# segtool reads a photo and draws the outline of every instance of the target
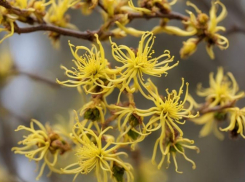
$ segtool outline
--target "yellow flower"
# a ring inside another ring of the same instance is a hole
[[[199,136],[201,137],[205,137],[211,133],[212,131],[216,137],[221,140],[225,139],[224,138],[224,135],[220,132],[218,128],[219,128],[218,124],[224,121],[226,117],[226,113],[224,112],[211,112],[206,114],[205,114],[197,118],[191,119],[194,123],[200,125],[204,125],[201,130]]]
[[[139,3],[141,7],[135,7],[132,0],[130,0],[128,3],[129,7],[132,9],[130,10],[125,7],[124,9],[128,11],[126,12],[138,12],[142,14],[142,15],[147,14],[157,14],[161,13],[166,14],[170,13],[171,9],[171,6],[175,4],[177,1],[178,0],[173,0],[170,2],[167,1],[169,0],[145,0],[141,2],[139,0]],[[154,34],[162,32],[166,32],[172,34],[180,33],[183,34],[183,31],[185,35],[187,32],[188,36],[190,33],[182,30],[176,27],[170,26],[155,26],[157,27],[153,28],[152,33]],[[127,24],[131,21],[129,21],[122,23],[120,22],[116,22],[116,23],[120,29],[122,29],[126,33],[138,37],[136,36],[140,36],[145,33],[143,32],[145,31],[138,30],[134,28],[130,27],[126,27],[126,23]],[[193,35],[193,34],[194,33],[190,34]]]
[[[171,6],[175,4],[177,1],[178,0],[173,0],[170,2],[167,1],[169,0],[147,0],[139,1],[139,5],[142,7],[135,7],[132,0],[128,0],[130,1],[128,3],[131,8],[136,11],[139,12],[146,14],[159,13],[159,10],[162,13],[169,13],[171,10]]]
[[[107,12],[106,12],[105,16],[108,15],[106,16],[113,17],[114,15],[115,14],[123,13],[121,12],[125,10],[123,9],[128,9],[127,5],[126,7],[128,0],[103,0],[101,1],[103,5]],[[102,12],[104,12],[103,10]],[[106,19],[108,19],[107,17]]]
[[[239,91],[239,87],[232,73],[228,72],[227,75],[224,75],[223,67],[219,67],[215,79],[214,76],[214,72],[210,73],[209,78],[209,83],[210,87],[205,89],[204,88],[203,89],[201,84],[198,85],[198,89],[197,94],[202,97],[206,97],[206,101],[208,102],[210,108],[218,105],[222,106],[229,103],[242,98],[245,96],[245,92],[237,92]]]
[[[187,99],[188,93],[188,83],[186,83],[186,92],[183,100],[181,100],[181,96],[184,92],[183,90],[184,84],[184,80],[182,77],[182,84],[178,93],[176,90],[172,90],[172,92],[169,92],[168,89],[166,90],[167,96],[163,98],[159,95],[157,87],[149,80],[147,86],[146,84],[146,88],[150,94],[149,99],[153,101],[155,105],[155,106],[149,109],[144,111],[144,114],[140,114],[140,116],[151,116],[150,120],[149,121],[146,125],[146,130],[149,132],[155,131],[161,128],[162,130],[161,135],[158,140],[160,140],[160,145],[162,144],[165,138],[165,136],[166,130],[170,130],[171,133],[174,133],[174,129],[175,130],[179,131],[180,137],[184,136],[182,131],[176,123],[180,124],[184,124],[186,122],[180,122],[180,120],[190,118],[194,118],[198,116],[200,114],[193,115],[192,116],[191,111],[193,107],[193,103],[188,101]],[[186,101],[189,102],[189,106],[185,109]],[[172,135],[174,141],[175,135]]]
[[[24,11],[25,12],[19,15],[18,15],[20,20],[24,21],[33,13],[40,22],[43,22],[42,18],[43,18],[46,12],[45,13],[46,6],[50,4],[52,0],[46,3],[46,0],[41,0],[37,1],[33,0],[12,0],[8,3],[15,8],[23,9]]]
[[[14,0],[9,2],[11,3],[10,4],[15,7],[17,7],[21,9],[27,9],[28,4],[28,0]]]
[[[120,93],[125,89],[130,92],[134,92],[134,90],[139,90],[143,95],[147,97],[139,84],[143,85],[143,74],[148,74],[146,75],[161,77],[162,73],[163,74],[167,75],[167,71],[178,65],[178,62],[171,66],[168,64],[173,61],[174,57],[171,57],[169,51],[165,51],[161,56],[154,58],[151,56],[155,53],[152,49],[154,42],[154,35],[150,32],[146,32],[142,35],[137,51],[135,52],[128,47],[123,45],[118,46],[115,42],[111,42],[112,46],[112,54],[115,60],[123,64],[123,66],[117,68],[120,72],[120,77],[113,81],[118,83],[122,82],[122,86],[120,90]],[[129,85],[132,80],[134,81],[133,88],[130,90]],[[167,58],[162,61],[159,60],[163,58]]]
[[[235,108],[229,108],[224,110],[227,111],[229,114],[230,112],[230,122],[229,126],[223,129],[219,129],[222,131],[230,131],[235,134],[239,134],[244,138],[245,138],[244,134],[242,133],[244,133],[245,125],[245,107],[241,109],[237,107],[233,107]]]
[[[78,7],[79,6],[81,7],[81,11],[84,15],[88,15],[92,13],[92,11],[97,5],[99,0],[83,0],[83,2],[78,3]]]
[[[27,15],[33,11],[35,11],[34,9],[30,7],[33,2],[34,1],[26,0],[12,0],[8,2],[10,3],[10,5],[17,8],[23,9],[27,12],[25,12]]]
[[[77,29],[76,26],[69,23],[69,19],[66,13],[69,9],[70,8],[77,4],[80,1],[78,0],[50,0],[50,3],[51,5],[46,15],[45,16],[45,20],[60,27],[70,28],[73,29]]]
[[[68,120],[64,118],[64,117],[60,115],[56,115],[57,122],[53,125],[52,126],[53,131],[58,134],[66,137],[67,138],[72,139],[71,135],[69,134],[71,133],[74,126],[76,122],[77,120],[78,122],[78,116],[76,111],[69,111],[69,118]]]
[[[14,70],[13,69],[14,64],[11,56],[11,51],[10,53],[9,48],[5,48],[0,51],[0,61],[1,59],[0,64],[0,84],[3,80],[3,83],[7,77],[12,73],[10,72]]]
[[[229,42],[226,37],[223,36],[217,33],[217,32],[221,31],[225,31],[225,27],[219,26],[218,27],[218,23],[222,21],[226,16],[227,15],[227,11],[223,3],[222,3],[218,0],[216,1],[212,1],[212,6],[209,13],[209,17],[208,15],[204,13],[193,4],[188,1],[187,0],[187,5],[193,7],[197,13],[197,17],[190,11],[186,11],[190,14],[190,18],[188,21],[184,22],[188,27],[188,29],[195,29],[197,30],[197,34],[200,38],[204,38],[204,39],[207,43],[206,49],[211,59],[214,59],[213,46],[217,45],[221,50],[226,49],[229,47]],[[221,13],[218,16],[216,15],[217,11],[217,5],[220,5],[222,9]]]
[[[122,30],[123,30],[125,34],[127,34],[137,37],[141,36],[146,32],[144,31],[138,30],[134,28],[130,27],[126,27],[126,25],[129,21],[122,23],[121,23],[118,21],[115,22],[118,27]]]
[[[118,142],[120,142],[122,138],[123,139],[123,143],[127,144],[125,143],[131,144],[132,149],[134,149],[136,144],[142,141],[143,141],[146,136],[147,135],[151,133],[146,133],[144,129],[145,127],[145,125],[143,121],[144,118],[140,116],[139,117],[140,113],[141,110],[132,105],[130,105],[127,107],[123,107],[115,105],[113,105],[109,107],[112,109],[115,109],[115,113],[114,113],[117,117],[117,124],[120,134],[117,139]],[[123,123],[122,121],[123,119]]]
[[[159,142],[161,152],[162,154],[162,158],[159,164],[158,165],[158,169],[160,169],[165,159],[166,156],[167,158],[167,163],[170,164],[170,157],[172,156],[175,166],[175,168],[176,172],[181,173],[183,172],[178,171],[178,165],[176,159],[176,154],[181,154],[188,162],[192,163],[193,166],[192,167],[194,170],[196,167],[195,162],[188,158],[185,153],[185,148],[191,149],[196,151],[199,152],[199,148],[191,145],[194,144],[194,141],[186,138],[178,137],[174,140],[171,139],[174,137],[170,136],[173,134],[171,134],[165,138],[164,142],[161,142],[159,137],[154,147],[154,150],[152,158],[152,162],[154,163],[157,152],[157,146]]]
[[[127,180],[128,182],[133,181],[133,176],[131,171],[132,167],[131,165],[122,161],[119,156],[122,155],[128,155],[124,152],[118,152],[115,150],[119,149],[120,145],[116,144],[113,145],[114,141],[113,137],[104,137],[106,132],[113,127],[107,128],[97,135],[93,130],[85,128],[79,122],[74,126],[73,135],[78,141],[82,146],[77,150],[76,155],[78,159],[78,162],[72,164],[61,170],[67,174],[76,174],[73,181],[74,181],[79,174],[87,174],[94,170],[95,170],[96,177],[98,182],[108,182],[108,176],[113,176],[118,179],[119,178],[123,179],[124,174],[126,174]],[[103,138],[106,144],[103,147],[102,142]],[[81,134],[77,135],[77,131],[75,130],[79,130]]]
[[[162,24],[164,25],[155,26],[152,30],[153,33],[156,34],[163,33],[163,32],[168,34],[180,36],[191,36],[196,34],[197,32],[197,30],[195,29],[183,30],[179,28],[174,26],[167,25],[165,24],[169,21],[168,20],[164,20],[167,21]]]
[[[1,43],[6,39],[9,37],[11,37],[14,33],[14,22],[16,19],[16,17],[11,15],[8,15],[6,9],[4,7],[0,7],[0,25],[4,27],[5,28],[1,28],[0,26],[0,34],[1,32],[5,32],[7,33],[3,36],[4,37],[0,39],[0,43]]]
[[[83,86],[84,89],[86,93],[94,94],[98,94],[107,92],[112,88],[114,87],[112,83],[107,80],[110,79],[111,75],[110,76],[108,65],[108,61],[106,60],[104,50],[98,38],[98,35],[95,35],[97,40],[97,43],[99,47],[99,51],[94,44],[91,50],[90,51],[87,47],[81,46],[77,46],[75,52],[73,49],[75,46],[70,43],[69,43],[71,50],[72,53],[75,59],[73,61],[77,67],[72,70],[70,70],[63,66],[60,67],[64,69],[65,69],[65,74],[70,78],[74,80],[60,81],[57,79],[58,83],[65,86],[70,87],[76,87]],[[83,50],[87,52],[81,56],[78,53],[79,50]]]
[[[52,172],[61,173],[61,171],[60,170],[55,168],[55,164],[57,163],[58,155],[63,155],[66,151],[70,150],[70,145],[57,134],[58,133],[53,132],[50,126],[46,125],[46,127],[44,127],[41,123],[36,120],[33,119],[30,124],[30,128],[21,125],[14,131],[25,130],[31,133],[27,136],[24,136],[24,139],[17,144],[23,144],[23,147],[13,147],[12,149],[15,153],[24,155],[31,160],[33,160],[37,162],[39,162],[43,160],[43,163],[40,169],[40,171],[36,179],[38,180],[42,175],[44,171],[45,166],[47,165]],[[38,128],[39,129],[35,129],[35,124]]]
[[[156,166],[152,164],[152,162],[151,161],[147,159],[144,159],[140,161],[140,165],[138,170],[135,174],[135,182],[157,182],[162,181],[160,182],[165,182],[167,181],[167,177],[166,173],[162,170],[158,170]],[[137,168],[135,169],[137,170]]]
[[[0,180],[1,182],[10,181],[18,181],[17,177],[15,176],[14,176],[8,172],[6,171],[6,167],[0,166]]]

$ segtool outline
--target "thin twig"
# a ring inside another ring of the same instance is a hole
[[[93,41],[95,37],[93,36],[99,31],[87,31],[83,32],[60,27],[49,24],[40,24],[40,25],[29,27],[19,28],[21,27],[15,26],[14,32],[15,30],[15,33],[22,34],[35,32],[40,31],[51,31],[59,34],[65,36],[75,37],[81,39],[90,40],[88,41]]]
[[[189,19],[190,18],[186,16],[176,12],[171,11],[170,13],[165,14],[158,12],[160,13],[149,14],[151,15],[146,14],[134,13],[130,13],[128,14],[128,18],[132,20],[133,19],[145,19],[162,18],[167,18],[173,20],[173,19],[178,20],[185,21]]]
[[[27,10],[23,10],[15,7],[12,7],[8,2],[4,0],[0,0],[0,6],[5,7],[9,12],[20,16],[24,16],[25,18],[25,22],[23,23],[31,24],[31,25],[35,23],[39,24],[34,26],[28,27],[19,27],[17,23],[15,22],[14,32],[20,34],[30,33],[34,32],[43,31],[49,31],[54,32],[60,35],[74,37],[85,40],[92,41],[95,39],[94,34],[99,34],[100,37],[104,40],[108,38],[110,36],[114,36],[114,34],[110,32],[101,32],[101,29],[92,31],[79,31],[66,28],[59,27],[54,25],[48,24],[43,21],[41,22],[37,20],[29,15]],[[179,13],[175,12],[172,12],[164,14],[159,12],[150,15],[137,13],[127,13],[128,17],[130,20],[137,19],[144,19],[163,18],[174,19],[184,21],[188,20],[188,17]],[[116,19],[112,19],[108,24],[109,25],[105,27],[101,26],[104,28],[108,28],[112,26],[117,19],[116,17]],[[98,6],[106,12],[107,12],[106,8],[99,1]],[[22,20],[18,20],[22,22],[24,21]]]
[[[13,112],[5,107],[1,105],[1,102],[0,104],[0,113],[1,115],[5,114],[13,117],[20,122],[24,124],[25,124],[29,123],[31,119],[26,117],[21,116]]]
[[[107,13],[108,13],[107,9],[105,8],[103,4],[99,1],[98,0],[98,5],[101,9]]]
[[[13,72],[13,74],[18,75],[23,75],[27,76],[32,79],[38,81],[40,81],[54,87],[59,87],[61,86],[57,83],[48,79],[41,77],[35,74],[30,73],[19,70],[17,70]]]
[[[236,33],[240,33],[245,34],[245,28],[236,26],[235,24],[234,26],[233,26],[229,29],[227,30],[225,34],[228,35]]]
[[[203,108],[199,111],[201,115],[206,114],[212,112],[218,112],[223,110],[224,109],[225,109],[233,107],[236,102],[236,100],[232,100],[234,101],[229,102],[226,104],[222,106],[215,106],[211,108],[207,107]]]

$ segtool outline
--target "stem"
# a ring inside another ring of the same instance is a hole
[[[22,34],[35,32],[40,31],[49,31],[57,33],[64,36],[77,37],[75,38],[83,39],[87,40],[92,41],[95,39],[94,34],[95,34],[99,31],[87,31],[83,32],[60,27],[49,24],[41,24],[36,26],[28,27],[21,28],[17,26],[17,24],[14,25],[16,25],[14,30],[15,33]]]
[[[224,109],[235,107],[234,106],[237,100],[234,100],[222,106],[215,106],[211,108],[207,107],[210,105],[208,103],[204,103],[197,111],[201,115],[197,116],[197,118],[202,116],[203,115],[204,115],[211,112],[220,112]],[[182,118],[186,120],[191,119],[187,117],[184,117]]]
[[[224,109],[234,107],[234,105],[236,102],[236,100],[234,100],[230,102],[225,105],[221,106],[216,106],[211,108],[205,107],[204,107],[199,110],[200,114],[201,115],[202,115],[212,112],[218,112],[223,110]]]
[[[190,18],[186,16],[176,12],[171,11],[171,12],[166,14],[160,13],[161,12],[155,13],[150,15],[146,14],[132,13],[128,14],[129,19],[146,19],[161,18],[167,18],[173,20],[173,19],[178,20],[180,20],[185,21],[189,19]]]
[[[104,30],[98,29],[100,30],[88,31],[81,31],[73,30],[66,28],[59,27],[54,25],[48,24],[43,20],[41,21],[34,18],[29,15],[27,10],[23,10],[15,7],[13,7],[5,0],[0,0],[0,6],[1,6],[7,9],[10,13],[15,14],[19,16],[25,17],[25,21],[21,20],[24,24],[25,23],[33,25],[35,23],[39,24],[38,25],[29,27],[19,27],[15,21],[15,23],[14,32],[20,34],[30,33],[40,31],[49,31],[54,32],[60,35],[73,37],[90,41],[92,41],[95,39],[94,34],[99,34],[102,39],[105,40],[110,36],[115,36],[110,31],[108,32],[101,32]],[[163,18],[174,19],[178,20],[185,21],[189,19],[190,18],[186,16],[176,12],[164,13],[166,14],[159,12],[149,15],[137,13],[125,13],[127,14],[129,19],[131,20],[136,19],[144,19]],[[117,19],[117,18],[111,20],[106,27],[107,28],[109,29],[114,23]],[[98,6],[106,12],[107,12],[106,8],[104,6],[101,2],[98,2]]]
[[[30,73],[19,70],[17,70],[13,72],[15,73],[13,74],[18,75],[23,75],[27,76],[32,79],[38,81],[40,81],[54,87],[58,87],[57,88],[61,86],[55,82],[52,81],[44,78],[42,77],[40,77],[37,75]]]

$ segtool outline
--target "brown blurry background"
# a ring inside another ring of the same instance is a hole
[[[0,97],[1,105],[8,109],[12,114],[11,116],[0,116],[0,166],[6,169],[12,174],[16,174],[21,177],[24,181],[30,182],[34,182],[38,173],[35,173],[35,162],[29,162],[23,155],[15,155],[11,152],[11,148],[17,144],[21,137],[22,132],[13,132],[20,123],[29,126],[28,122],[29,118],[34,118],[44,123],[48,121],[51,123],[55,122],[55,115],[59,114],[69,119],[68,109],[78,109],[83,105],[81,97],[75,88],[60,88],[38,81],[31,79],[24,75],[19,76],[13,76],[6,85],[0,88]],[[180,59],[179,52],[183,41],[189,39],[186,37],[180,37],[164,34],[157,35],[154,46],[156,56],[160,54],[166,49],[170,50],[171,54],[175,56],[175,61],[180,60],[179,66],[169,71],[168,77],[153,78],[159,89],[164,94],[165,88],[178,89],[181,84],[181,76],[190,83],[190,93],[200,102],[204,101],[196,96],[195,92],[197,83],[202,82],[204,86],[208,86],[208,76],[210,72],[216,72],[218,66],[223,66],[225,70],[233,73],[239,85],[241,90],[245,90],[244,74],[245,68],[245,32],[236,32],[226,35],[230,42],[230,47],[226,50],[222,51],[217,48],[214,51],[216,56],[215,60],[211,60],[206,52],[204,43],[199,44],[197,51],[192,56],[185,60]],[[245,140],[241,138],[237,140],[231,140],[226,132],[225,141],[220,141],[216,138],[212,134],[205,138],[198,137],[201,126],[188,122],[182,127],[185,137],[195,140],[195,144],[200,148],[201,152],[198,154],[192,151],[187,150],[187,156],[194,160],[197,166],[196,170],[192,170],[191,164],[178,156],[179,169],[185,173],[182,174],[175,173],[173,161],[168,170],[163,169],[167,175],[169,182],[245,182]],[[59,50],[55,50],[52,46],[47,36],[40,32],[26,35],[15,35],[7,40],[0,44],[0,50],[9,45],[14,62],[20,70],[36,75],[55,82],[56,77],[62,80],[66,79],[63,70],[59,69],[61,64],[70,67],[74,64],[71,61],[73,57],[68,46],[68,40],[77,45],[90,46],[90,42],[66,37],[61,37],[61,45]],[[228,10],[228,17],[220,23],[230,30],[233,26],[238,26],[245,29],[245,0],[222,0]],[[76,24],[80,30],[91,30],[98,29],[102,21],[99,13],[95,11],[92,15],[87,17],[81,16],[79,10],[71,13],[71,19],[72,23]],[[156,131],[141,144],[142,152],[144,156],[151,157],[154,143],[158,134]],[[54,175],[48,179],[45,175],[49,172],[47,169],[39,182],[59,182],[72,181],[73,176],[61,175]],[[135,20],[131,25],[142,30],[149,30],[158,23],[158,20]],[[139,38],[130,36],[119,40],[113,39],[119,44],[124,44],[131,47],[137,47]],[[210,6],[210,0],[192,0],[202,11],[208,13]],[[178,0],[177,4],[173,6],[173,10],[184,13],[187,8],[185,4],[186,0]],[[136,95],[136,100],[139,108],[147,108],[150,102],[145,101],[140,95]],[[110,45],[107,41],[103,43],[108,59],[114,64],[111,55]],[[76,180],[86,182],[92,180],[86,176],[81,176]],[[239,101],[239,106],[245,106],[245,100]],[[170,24],[177,25],[181,23],[174,20]],[[115,100],[112,95],[111,101]]]

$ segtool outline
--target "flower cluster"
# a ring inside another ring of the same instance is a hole
[[[185,58],[191,55],[195,52],[197,48],[197,44],[204,40],[206,43],[206,49],[211,59],[215,59],[214,58],[213,46],[217,45],[221,50],[229,48],[229,42],[226,37],[223,36],[218,33],[220,31],[226,31],[225,27],[218,26],[219,21],[220,22],[226,17],[227,13],[226,6],[218,0],[216,1],[212,1],[212,5],[209,14],[209,16],[201,11],[198,7],[191,2],[187,1],[187,6],[191,6],[196,12],[197,16],[191,11],[187,10],[187,13],[191,16],[183,22],[187,30],[183,30],[173,26],[168,26],[165,19],[161,26],[157,26],[152,30],[155,34],[158,33],[164,32],[180,36],[191,36],[195,35],[197,38],[190,38],[185,42],[182,43],[184,44],[180,52],[181,58]],[[216,16],[217,12],[217,5],[221,6],[222,10],[220,14]]]
[[[42,175],[46,165],[53,172],[57,173],[61,173],[60,169],[57,169],[55,166],[57,162],[59,156],[70,150],[71,148],[70,144],[63,138],[52,130],[52,128],[48,125],[44,126],[38,121],[33,119],[30,124],[30,127],[26,127],[22,125],[21,125],[15,130],[17,131],[24,130],[30,132],[30,134],[26,136],[24,136],[24,139],[17,144],[23,145],[23,147],[15,147],[11,149],[17,154],[22,154],[24,155],[31,160],[33,160],[40,163],[42,161],[44,162],[41,166],[40,171],[36,179],[38,180]]]
[[[243,137],[244,124],[243,124],[245,120],[244,115],[244,111],[235,106],[236,102],[241,99],[245,97],[245,91],[239,91],[239,87],[233,75],[229,72],[225,75],[222,67],[219,67],[217,73],[214,79],[213,71],[209,76],[209,80],[210,88],[202,88],[202,85],[200,83],[198,86],[197,94],[202,97],[206,97],[206,104],[202,105],[195,103],[194,106],[200,109],[201,117],[193,119],[195,123],[200,125],[204,125],[200,133],[201,137],[207,136],[212,130],[216,137],[222,140],[224,138],[223,134],[219,130],[219,124],[229,118],[230,122],[229,128],[221,129],[221,131],[231,131],[231,136],[239,134]],[[191,99],[193,102],[194,104],[194,99]]]
[[[172,11],[172,6],[176,4],[178,0],[139,0],[137,5],[131,0],[0,0],[0,32],[2,37],[0,43],[15,33],[28,33],[38,31],[49,31],[49,36],[54,44],[58,46],[60,35],[71,36],[92,41],[91,48],[73,45],[69,40],[68,44],[73,58],[74,66],[70,68],[62,65],[65,78],[57,78],[55,83],[62,86],[76,88],[85,102],[80,108],[71,112],[69,120],[58,117],[58,123],[45,125],[34,119],[30,121],[30,127],[20,125],[15,131],[23,130],[25,133],[22,140],[17,143],[21,146],[11,148],[14,153],[22,155],[41,166],[36,179],[40,179],[47,167],[53,173],[74,175],[73,182],[80,174],[84,175],[94,172],[97,182],[128,182],[150,180],[154,180],[153,174],[158,174],[162,177],[161,167],[167,162],[167,169],[172,160],[177,173],[182,173],[179,169],[177,159],[180,155],[192,165],[192,169],[196,168],[196,163],[187,156],[187,149],[199,151],[193,140],[188,139],[180,126],[185,124],[189,120],[200,125],[204,125],[200,132],[201,137],[206,136],[213,131],[217,138],[221,139],[225,138],[222,132],[229,132],[231,137],[235,138],[241,135],[244,139],[245,119],[245,108],[240,108],[236,105],[237,101],[245,97],[245,92],[239,90],[238,84],[231,73],[225,74],[222,67],[218,68],[217,74],[209,73],[209,87],[204,89],[200,83],[198,86],[197,95],[205,98],[205,104],[198,104],[189,94],[189,84],[183,77],[180,88],[161,92],[149,77],[159,77],[166,76],[180,63],[175,61],[169,50],[164,50],[159,56],[155,56],[154,45],[155,35],[163,32],[169,34],[188,37],[180,51],[181,58],[187,58],[195,52],[199,43],[203,41],[206,43],[206,50],[211,59],[215,58],[213,49],[215,45],[222,50],[229,48],[229,40],[218,32],[227,30],[218,24],[228,15],[225,5],[218,0],[212,0],[209,14],[204,13],[194,4],[188,1],[187,5],[194,9],[195,13],[187,9],[187,16]],[[97,7],[103,19],[103,23],[98,30],[80,32],[76,26],[71,23],[69,12],[73,9],[79,10],[83,15],[90,15]],[[0,66],[0,85],[12,74],[21,74],[21,71],[16,69],[8,52],[2,52]],[[152,152],[151,163],[145,166],[140,156],[141,144],[149,135],[153,136],[158,135],[152,145]],[[130,26],[130,21],[140,18],[148,19],[155,18],[160,18],[160,24],[154,27],[149,31],[144,31]],[[140,37],[139,45],[135,48],[117,44],[114,39],[124,37],[128,35]],[[134,96],[138,93],[152,105],[139,106]],[[111,47],[111,54],[107,55],[101,42],[106,40]],[[184,29],[169,23],[171,19],[181,20]],[[228,124],[224,127],[218,125],[228,120]],[[19,21],[30,26],[18,26]],[[123,157],[132,156],[132,161]],[[116,92],[116,99],[110,98]],[[0,168],[0,174],[6,175]],[[155,166],[159,171],[154,171]],[[69,156],[73,160],[67,160]],[[33,75],[28,75],[35,79]],[[130,164],[133,160],[134,164]]]
[[[66,174],[74,174],[76,179],[79,174],[87,174],[94,171],[98,182],[107,182],[110,178],[116,182],[121,182],[126,181],[130,182],[134,181],[133,168],[130,164],[121,158],[121,154],[127,156],[126,152],[120,150],[125,149],[133,153],[139,149],[139,143],[154,132],[161,129],[161,132],[155,143],[153,151],[152,161],[153,165],[159,149],[161,153],[161,160],[158,165],[158,169],[160,169],[166,157],[169,163],[172,156],[178,173],[178,168],[176,160],[176,156],[180,154],[195,167],[195,163],[186,156],[184,148],[199,150],[197,147],[192,145],[193,141],[183,137],[184,134],[178,124],[184,124],[186,119],[198,117],[199,113],[193,114],[192,111],[195,102],[188,98],[188,85],[182,77],[182,83],[179,90],[166,91],[165,95],[160,95],[157,86],[149,79],[145,82],[144,76],[151,76],[160,77],[164,74],[167,75],[169,71],[179,64],[174,62],[174,57],[170,55],[170,51],[164,51],[159,57],[154,57],[154,52],[153,47],[155,38],[152,32],[144,32],[142,36],[137,49],[133,49],[123,45],[118,45],[111,40],[112,56],[120,65],[113,68],[108,60],[103,47],[97,34],[95,34],[96,44],[92,45],[91,49],[84,46],[75,46],[69,42],[71,52],[74,57],[73,61],[75,66],[70,69],[63,66],[60,67],[65,70],[65,74],[69,79],[65,81],[56,80],[61,85],[69,87],[77,87],[80,94],[91,94],[90,101],[86,102],[78,111],[74,111],[69,122],[62,122],[51,127],[47,125],[46,128],[36,120],[33,120],[30,128],[20,126],[18,130],[22,129],[32,132],[20,143],[26,146],[22,148],[12,148],[17,153],[24,154],[29,158],[37,161],[44,160],[38,179],[41,175],[46,165],[54,172]],[[65,166],[55,166],[59,155],[69,150],[72,150],[75,154],[76,160]],[[146,99],[152,102],[154,106],[147,109],[140,109],[135,101],[134,96],[138,91]],[[108,104],[107,99],[115,89],[119,90],[116,103]],[[114,135],[108,134],[110,129],[114,129]],[[127,100],[122,102],[122,95],[127,96]],[[41,129],[34,129],[34,123]],[[54,157],[53,161],[48,157]],[[79,51],[83,51],[82,55]]]
[[[94,127],[96,132],[101,133],[108,125],[114,121],[117,123],[117,128],[120,133],[116,141],[118,144],[127,145],[131,145],[133,151],[137,144],[142,141],[153,132],[161,128],[162,132],[156,142],[153,157],[156,156],[156,146],[160,147],[163,158],[169,154],[162,150],[164,141],[166,140],[166,132],[171,134],[173,143],[181,140],[183,136],[183,132],[177,124],[185,124],[179,120],[198,117],[198,113],[193,115],[191,111],[193,107],[193,103],[188,98],[188,83],[186,83],[186,93],[182,100],[183,88],[185,83],[183,78],[179,91],[174,90],[170,92],[166,89],[166,97],[159,95],[157,87],[149,79],[146,83],[143,77],[145,75],[161,77],[162,74],[167,74],[167,72],[179,64],[177,63],[169,65],[175,57],[171,57],[169,51],[164,51],[164,53],[156,58],[153,57],[154,51],[152,49],[154,42],[154,37],[152,32],[145,32],[142,36],[137,50],[131,49],[124,45],[118,45],[111,41],[112,49],[112,55],[115,60],[124,65],[112,68],[107,60],[101,43],[95,34],[99,51],[94,44],[91,50],[82,46],[78,46],[73,51],[73,45],[69,43],[71,48],[72,53],[75,58],[74,62],[77,68],[70,70],[62,66],[65,70],[66,75],[75,80],[61,81],[57,82],[63,85],[70,87],[78,87],[82,86],[82,90],[87,94],[92,94],[91,101],[84,105],[81,109],[80,114],[85,119],[80,123],[89,130]],[[148,109],[139,109],[136,104],[133,95],[138,91],[147,99],[153,102],[155,106]],[[117,104],[108,104],[106,99],[116,87],[120,91],[118,97]],[[128,97],[128,102],[124,103],[120,103],[120,97],[124,92]],[[107,109],[113,115],[105,120]],[[86,50],[86,54],[82,55],[77,54],[79,50]],[[149,121],[144,120],[145,117],[150,117]]]
[[[175,165],[175,169],[177,173],[183,173],[180,171],[178,171],[178,166],[176,158],[176,154],[181,154],[185,159],[191,163],[192,163],[192,168],[195,169],[196,167],[195,162],[188,158],[185,153],[185,148],[195,150],[198,152],[199,152],[199,148],[195,146],[193,146],[194,142],[193,140],[190,140],[186,138],[181,137],[177,135],[173,141],[173,135],[175,135],[178,133],[171,134],[173,133],[167,133],[167,135],[162,142],[160,138],[159,138],[156,143],[154,147],[154,152],[152,157],[152,161],[155,162],[155,159],[157,151],[157,146],[159,143],[161,149],[162,157],[160,163],[158,164],[158,168],[161,168],[166,156],[167,158],[167,163],[170,164],[170,161],[171,155]]]
[[[192,54],[196,51],[196,47],[198,43],[203,39],[206,43],[206,49],[211,59],[214,59],[214,55],[213,48],[216,44],[221,50],[226,49],[229,47],[229,42],[226,37],[223,36],[218,33],[220,31],[226,31],[225,27],[219,26],[217,25],[226,17],[227,13],[227,12],[226,8],[223,3],[222,4],[219,0],[217,1],[212,1],[212,5],[209,13],[209,17],[208,15],[204,13],[193,4],[188,1],[187,0],[187,5],[193,7],[198,15],[196,17],[193,12],[189,11],[187,11],[190,15],[190,17],[188,21],[184,23],[186,26],[188,31],[189,30],[193,30],[197,36],[197,38],[191,38],[187,40],[187,41],[183,43],[184,45],[180,53],[183,58],[188,56]],[[217,5],[221,6],[222,10],[220,14],[216,16],[217,10]]]
[[[108,181],[108,176],[113,176],[113,178],[116,178],[116,181],[121,181],[124,177],[124,173],[127,177],[127,181],[133,181],[133,176],[131,171],[133,167],[128,163],[126,163],[121,160],[119,156],[122,155],[128,156],[125,152],[115,152],[120,146],[120,144],[114,144],[114,138],[109,136],[105,136],[104,133],[113,127],[108,127],[104,130],[98,135],[92,130],[84,127],[81,123],[77,122],[74,126],[73,132],[73,136],[81,145],[76,151],[76,155],[79,161],[60,170],[67,174],[75,174],[74,180],[79,174],[86,174],[90,172],[94,169],[96,174],[97,182],[103,182]],[[102,141],[104,140],[106,144],[103,147]]]
[[[203,40],[206,42],[206,46],[207,52],[212,59],[214,59],[213,47],[216,46],[223,50],[228,48],[229,42],[226,37],[220,35],[219,31],[225,31],[225,27],[217,25],[227,16],[226,6],[218,0],[212,2],[209,14],[204,13],[191,2],[187,1],[187,6],[191,6],[196,11],[196,15],[191,11],[187,10],[188,16],[177,14],[172,11],[172,6],[176,4],[178,0],[139,0],[137,6],[130,0],[46,0],[8,0],[0,3],[0,23],[3,27],[0,30],[6,32],[5,36],[1,39],[0,43],[8,37],[12,36],[14,32],[18,33],[22,33],[19,28],[17,22],[22,22],[28,24],[48,25],[45,28],[41,27],[40,30],[49,31],[49,35],[55,47],[59,47],[59,40],[61,35],[68,35],[94,41],[95,37],[93,35],[97,33],[101,40],[107,40],[111,36],[118,38],[124,37],[129,34],[135,36],[142,36],[144,31],[128,26],[133,19],[146,18],[160,18],[160,24],[150,29],[153,34],[164,33],[172,34],[180,36],[193,36],[183,43],[183,47],[180,51],[181,58],[186,58],[195,52],[199,43]],[[104,21],[98,30],[94,31],[80,32],[76,26],[70,23],[71,18],[67,11],[81,9],[82,14],[87,15],[91,14],[97,7]],[[181,21],[185,28],[185,29],[170,25],[167,23],[174,18]],[[219,5],[222,9],[218,16],[217,14]],[[32,30],[23,30],[25,33]],[[36,31],[36,27],[32,31]]]

